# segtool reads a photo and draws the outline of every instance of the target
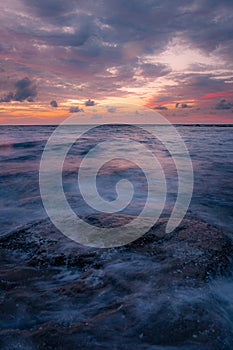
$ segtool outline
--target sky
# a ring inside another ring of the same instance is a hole
[[[93,119],[93,113],[100,119],[105,119],[105,114],[117,116],[119,102],[151,109],[161,114],[173,123],[233,123],[233,0],[227,0],[82,0],[9,0],[2,2],[0,14],[0,124],[57,124],[72,115],[76,114],[88,121]],[[101,109],[102,104],[107,107]]]

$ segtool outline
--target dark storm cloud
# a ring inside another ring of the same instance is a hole
[[[73,113],[84,112],[84,110],[79,108],[78,106],[76,107],[70,107],[69,111],[71,112],[69,113]]]
[[[94,106],[95,104],[96,103],[92,100],[88,99],[85,103],[85,106],[88,106],[86,107],[90,106]]]
[[[26,100],[30,102],[33,102],[34,98],[36,97],[37,93],[36,85],[28,78],[27,77],[17,81],[14,85],[16,90],[15,93],[9,92],[5,97],[0,99],[0,102],[6,102],[17,101],[22,102]]]
[[[167,48],[173,38],[177,38],[193,49],[197,48],[208,54],[214,52],[228,67],[232,67],[233,47],[233,1],[221,0],[165,0],[161,1],[155,0],[103,0],[99,1],[89,0],[20,0],[17,10],[12,2],[4,2],[6,16],[0,14],[1,26],[6,29],[7,36],[1,44],[2,51],[8,53],[18,69],[22,69],[18,62],[21,56],[20,64],[28,68],[29,75],[33,68],[40,74],[49,71],[68,79],[78,78],[80,86],[86,84],[95,98],[110,96],[121,96],[125,94],[122,88],[126,86],[135,87],[142,85],[142,81],[136,80],[137,76],[146,80],[169,76],[173,73],[169,67],[160,63],[148,63],[147,56],[151,54],[155,58]],[[170,101],[189,101],[188,91],[194,93],[193,97],[207,93],[209,88],[213,92],[226,87],[222,82],[214,82],[212,76],[200,75],[179,78],[178,87],[166,86],[167,91],[156,98],[161,100],[170,94]],[[9,12],[14,21],[10,23],[11,31],[9,31]],[[12,100],[11,95],[7,94],[2,100]],[[83,91],[82,97],[88,95],[87,91]],[[203,66],[199,68],[203,71],[207,68]],[[30,95],[29,100],[34,98]]]
[[[50,103],[51,107],[56,108],[58,107],[58,105],[56,100],[52,100]]]
[[[216,105],[215,109],[220,110],[228,110],[233,108],[233,103],[231,103],[227,101],[224,99],[223,99]]]
[[[103,0],[97,5],[94,1],[90,1],[37,0],[24,0],[27,10],[41,16],[41,21],[56,21],[58,17],[57,28],[47,32],[32,28],[32,32],[37,37],[52,45],[80,47],[90,40],[84,54],[92,56],[94,47],[97,55],[100,47],[99,55],[104,56],[110,51],[118,51],[119,58],[126,59],[125,55],[127,48],[122,47],[122,44],[133,44],[128,48],[136,55],[162,51],[174,36],[178,35],[185,38],[203,50],[208,52],[217,48],[219,44],[224,42],[223,51],[227,52],[230,40],[232,40],[232,23],[230,19],[233,8],[233,2],[226,1],[204,0],[188,2],[184,0],[173,1],[165,0],[161,3],[156,0],[132,0],[127,2],[123,0]],[[153,68],[148,65],[144,67],[146,76]],[[69,33],[63,30],[63,25],[72,29]]]
[[[68,28],[68,31],[62,30],[59,26],[62,20],[59,20],[58,27],[54,30],[48,34],[46,31],[35,34],[40,39],[42,39],[50,45],[53,46],[68,47],[77,48],[82,46],[87,43],[86,49],[90,50],[91,55],[91,48],[94,44],[98,43],[99,39],[103,34],[102,31],[96,22],[95,16],[83,13],[72,15],[67,21],[67,23],[63,23],[64,27]],[[92,42],[88,43],[89,38]]]
[[[36,21],[16,23],[16,29],[21,32],[31,33],[37,40],[41,40],[46,45],[64,47],[73,47],[73,53],[77,55],[82,52],[87,58],[99,56],[102,58],[101,63],[105,65],[110,65],[117,59],[119,64],[128,64],[131,58],[154,52],[161,52],[174,36],[185,37],[190,43],[208,52],[218,47],[223,43],[222,51],[226,52],[232,49],[232,43],[229,47],[229,40],[232,40],[232,23],[231,18],[233,11],[233,1],[201,0],[191,1],[179,0],[175,1],[167,0],[162,1],[154,0],[132,0],[128,1],[122,0],[104,0],[97,3],[93,0],[23,0],[24,6],[21,12],[26,11],[35,16]],[[142,70],[145,75],[156,74],[156,67],[146,63]],[[46,26],[55,23],[55,27],[46,31]],[[166,69],[160,72],[166,75]],[[97,64],[96,69],[102,69]],[[69,30],[65,30],[66,26]]]
[[[122,0],[104,0],[97,3],[93,0],[23,0],[24,8],[38,19],[46,24],[57,23],[57,28],[44,32],[31,23],[33,34],[52,45],[52,41],[62,46],[79,46],[86,42],[90,37],[94,42],[115,44],[111,46],[102,45],[103,55],[107,48],[113,50],[117,48],[122,55],[122,44],[133,43],[135,48],[135,52],[147,54],[155,51],[159,52],[165,48],[172,38],[178,35],[185,38],[194,45],[208,52],[217,48],[222,44],[222,51],[229,55],[232,50],[230,43],[232,39],[232,21],[233,1],[202,0],[194,1],[179,0],[175,1],[169,0],[160,1],[156,0],[132,0],[128,1]],[[72,32],[65,32],[63,28],[65,26],[72,28]],[[17,28],[23,30],[24,24]],[[29,31],[29,27],[24,29]],[[89,50],[91,51],[91,44]]]
[[[169,40],[173,37],[177,35],[181,36],[191,42],[197,47],[207,52],[209,52],[219,47],[220,42],[230,48],[230,42],[232,39],[232,25],[233,1],[222,1],[212,0],[188,1],[180,0],[176,1],[166,0],[162,2],[148,0],[144,1],[134,0],[128,1],[120,0],[118,1],[106,1],[105,4],[108,10],[108,14],[106,21],[109,25],[113,26],[123,42],[134,38],[139,41],[143,40],[144,51],[157,50],[165,47]]]
[[[75,3],[75,1],[71,0],[65,0],[67,1],[61,0],[23,0],[23,2],[27,7],[28,5],[28,9],[34,11],[34,13],[38,15],[38,16],[51,18],[64,15],[64,13],[71,11],[74,7]],[[76,0],[76,4],[78,3]]]
[[[209,53],[215,50],[219,51],[219,55],[226,55],[232,52],[232,45],[233,33],[232,29],[233,9],[233,1],[203,0],[201,1],[192,1],[197,10],[190,10],[189,14],[184,22],[185,25],[181,33],[185,37],[194,45],[207,53]]]
[[[26,78],[20,80],[15,83],[16,91],[15,95],[14,96],[14,100],[22,102],[23,101],[27,99],[28,99],[32,100],[37,94],[36,86],[34,84],[30,79],[26,77]]]

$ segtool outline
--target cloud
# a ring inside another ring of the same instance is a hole
[[[196,106],[201,107],[205,104],[205,107],[212,108],[213,102],[215,99],[218,103],[220,97],[221,98],[228,97],[233,95],[232,84],[226,83],[225,78],[216,77],[214,73],[203,74],[193,73],[187,73],[183,72],[174,74],[173,79],[173,84],[164,84],[163,88],[155,96],[150,98],[147,104],[150,107],[154,108],[158,104],[157,101],[163,101],[166,106],[169,103],[174,103],[175,108],[182,108],[184,109],[193,108],[193,103]]]
[[[14,98],[14,94],[11,92],[9,92],[5,97],[1,98],[0,97],[0,102],[11,102]]]
[[[71,112],[69,113],[73,113],[84,112],[84,110],[79,108],[78,106],[76,107],[70,107],[69,111]]]
[[[171,100],[175,97],[172,95],[168,95],[162,94],[161,96],[157,96],[154,100],[154,102],[166,102]]]
[[[155,64],[147,63],[143,63],[145,64],[140,64],[139,67],[141,71],[141,75],[144,77],[149,78],[156,78],[161,77],[167,75],[171,72],[171,68],[168,67],[170,66],[160,63]]]
[[[157,106],[153,108],[156,110],[167,110],[169,109],[165,106]]]
[[[5,97],[0,99],[0,102],[6,102],[17,101],[22,102],[26,100],[29,102],[33,102],[35,97],[37,96],[37,92],[36,85],[27,77],[24,78],[19,80],[14,84],[16,90],[15,93],[9,92]]]
[[[58,105],[56,100],[52,100],[50,103],[51,107],[56,108],[58,107]]]
[[[16,91],[15,95],[14,96],[14,100],[22,102],[23,101],[27,99],[29,99],[32,101],[35,96],[36,98],[37,92],[36,87],[30,79],[26,77],[26,78],[19,80],[15,83]]]
[[[94,106],[95,104],[96,103],[92,100],[88,99],[85,103],[85,106],[88,106],[86,107],[90,106]]]
[[[108,97],[128,97],[136,94],[144,99],[153,99],[152,108],[161,102],[165,105],[200,99],[205,95],[229,90],[232,84],[225,84],[220,74],[222,67],[232,72],[233,47],[232,42],[233,0],[194,0],[190,1],[180,0],[176,1],[166,0],[162,1],[154,0],[103,0],[99,2],[92,0],[21,0],[19,1],[3,2],[0,20],[4,35],[1,41],[1,57],[8,57],[0,62],[4,70],[13,74],[24,71],[27,76],[39,75],[40,83],[40,98],[48,101],[47,93],[62,100],[78,96],[83,99],[90,95],[99,100]],[[167,57],[167,48],[175,39],[194,51],[193,61],[195,65],[195,53],[207,54],[204,58],[209,62],[214,57],[215,64],[208,68],[208,72],[212,70],[219,73],[202,74],[207,70],[207,65],[193,67],[189,72],[193,72],[195,67],[195,74],[181,74],[174,72],[162,59]],[[14,89],[5,86],[2,100],[9,101],[13,99]],[[86,106],[92,106],[94,101],[86,102]],[[35,96],[29,96],[26,100],[32,101]],[[155,92],[156,96],[152,96],[151,90]],[[216,103],[222,98],[218,96]],[[24,98],[19,96],[19,101]]]
[[[66,0],[65,2],[62,0],[23,0],[23,1],[27,7],[28,5],[28,10],[34,11],[34,13],[42,17],[48,18],[50,19],[54,17],[63,16],[67,12],[72,9],[74,2],[73,0]]]
[[[185,103],[182,103],[181,106],[181,108],[185,109],[186,108],[192,108],[192,106]]]
[[[107,109],[109,113],[115,113],[116,112],[116,108],[114,107],[110,107]]]
[[[159,53],[166,49],[167,44],[174,38],[178,36],[194,46],[208,53],[221,48],[222,55],[232,57],[232,15],[233,5],[232,1],[202,0],[188,2],[184,0],[173,1],[165,0],[161,3],[155,0],[131,0],[126,4],[126,0],[104,0],[99,3],[92,0],[88,1],[80,0],[21,0],[21,7],[18,15],[14,3],[5,5],[7,12],[12,12],[15,20],[12,28],[33,37],[37,40],[52,46],[66,47],[70,46],[71,53],[75,55],[75,51],[78,47],[78,53],[85,53],[84,59],[92,57],[94,52],[98,60],[96,68],[99,68],[99,60],[112,66],[117,64],[129,63],[132,58],[143,56],[154,52]],[[141,67],[145,75],[165,73],[162,67],[145,63],[145,67]],[[1,22],[7,26],[8,18],[6,16],[5,22]]]
[[[227,101],[224,99],[222,99],[215,107],[215,109],[220,110],[228,110],[233,108],[233,103],[231,103]]]

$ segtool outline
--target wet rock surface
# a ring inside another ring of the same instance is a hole
[[[1,317],[0,330],[0,349],[15,349],[128,349],[232,349],[233,339],[233,331],[228,304],[223,305],[219,296],[212,287],[213,281],[231,275],[231,260],[233,252],[233,244],[230,237],[216,228],[195,218],[187,217],[173,233],[165,234],[166,219],[161,219],[146,235],[134,242],[123,247],[107,249],[92,248],[79,245],[64,236],[48,221],[34,222],[0,238],[1,262],[0,280],[1,284],[0,301]],[[97,214],[86,218],[87,222],[108,226],[122,224],[130,218],[115,214],[111,219]]]

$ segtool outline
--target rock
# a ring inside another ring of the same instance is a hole
[[[1,313],[3,317],[0,334],[0,349],[16,349],[16,343],[26,349],[91,349],[158,349],[151,346],[177,346],[181,349],[230,349],[233,338],[233,332],[226,319],[226,312],[213,297],[209,291],[209,284],[213,278],[228,274],[230,270],[233,245],[231,237],[197,218],[187,217],[177,229],[170,234],[165,234],[166,218],[161,219],[146,235],[126,246],[108,249],[92,248],[79,245],[58,232],[48,220],[32,223],[0,238],[1,260]],[[132,217],[121,215],[106,216],[96,214],[85,218],[87,222],[101,226],[115,225],[116,227],[130,221]]]

